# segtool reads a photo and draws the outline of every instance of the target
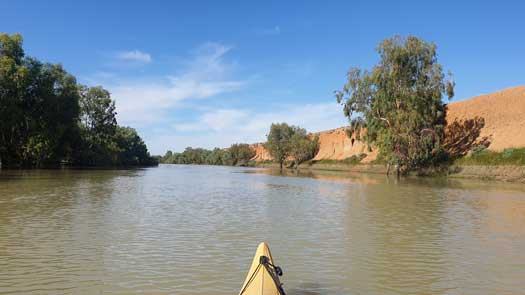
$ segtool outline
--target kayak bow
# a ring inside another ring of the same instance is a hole
[[[270,250],[266,243],[262,242],[259,245],[257,249],[249,271],[239,295],[285,295],[285,293],[278,277],[282,275],[282,271],[280,267],[274,265]]]

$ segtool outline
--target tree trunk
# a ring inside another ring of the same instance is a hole
[[[280,170],[282,173],[283,167],[283,161],[280,161]]]

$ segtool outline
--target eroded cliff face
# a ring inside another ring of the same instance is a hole
[[[319,136],[319,149],[314,159],[315,160],[331,159],[332,160],[343,160],[354,155],[358,155],[364,153],[368,156],[361,162],[369,162],[375,159],[377,155],[376,150],[368,151],[367,145],[362,142],[348,137],[346,133],[346,127],[342,127],[336,129],[324,131],[312,134],[312,136],[317,135]],[[265,148],[263,143],[257,143],[252,145],[252,147],[255,151],[256,155],[251,159],[257,161],[262,161],[271,160],[272,158]]]
[[[452,142],[456,141],[460,146],[472,140],[478,143],[488,146],[488,149],[495,151],[501,151],[506,148],[525,147],[525,86],[517,86],[488,94],[479,96],[466,100],[449,104],[447,111],[447,128],[445,136],[445,141]],[[455,140],[457,137],[465,139],[461,141]]]
[[[263,161],[272,160],[272,158],[268,152],[264,147],[264,143],[256,143],[251,145],[251,146],[255,151],[255,156],[251,159],[258,162]]]
[[[447,127],[445,133],[445,148],[454,154],[464,154],[477,145],[486,145],[490,150],[501,151],[506,148],[519,147],[525,147],[525,86],[519,86],[457,102],[447,105]],[[344,127],[335,129],[316,133],[319,137],[319,150],[313,160],[321,160],[325,159],[340,160],[363,153],[368,155],[362,162],[367,163],[377,158],[377,150],[369,151],[366,144],[353,138],[348,138]],[[264,148],[262,142],[252,145],[256,153],[254,160],[258,161],[271,160],[271,156]]]
[[[319,150],[313,160],[322,160],[326,159],[335,160],[343,160],[352,156],[359,155],[363,153],[368,155],[362,160],[363,163],[367,163],[377,158],[377,152],[374,148],[370,151],[365,143],[355,139],[354,135],[351,139],[347,134],[346,127],[342,127],[336,129],[320,132],[316,134],[319,136]]]

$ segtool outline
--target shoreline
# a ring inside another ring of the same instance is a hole
[[[497,165],[493,166],[485,165],[451,165],[448,169],[448,173],[440,175],[449,178],[475,179],[482,180],[491,180],[504,182],[525,183],[525,166],[505,165]],[[377,174],[386,174],[386,165],[370,164],[356,164],[332,163],[328,164],[324,163],[307,163],[299,165],[299,170],[328,171],[334,171]],[[278,164],[272,163],[256,163],[254,167],[263,168],[279,168]],[[431,176],[418,176],[421,177],[438,177],[437,175]],[[285,169],[291,170],[289,167]]]
[[[12,166],[2,167],[0,164],[0,171],[5,171],[28,170],[126,170],[148,168],[153,168],[158,167],[160,163],[156,164],[148,165],[121,165],[99,166],[86,166],[78,165],[80,166],[58,165],[50,165],[38,167],[32,166]]]

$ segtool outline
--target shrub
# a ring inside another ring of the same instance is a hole
[[[455,164],[464,165],[525,165],[525,148],[507,148],[501,152],[497,152],[491,151],[487,149],[482,149],[475,151],[473,150],[470,156],[467,156],[459,159],[454,162]]]

